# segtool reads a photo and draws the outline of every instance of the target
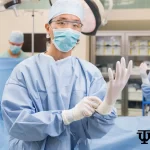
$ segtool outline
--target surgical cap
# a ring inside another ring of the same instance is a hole
[[[84,11],[83,7],[81,3],[81,1],[77,0],[57,0],[52,6],[50,10],[49,15],[48,22],[52,19],[60,15],[65,14],[69,14],[77,16],[81,21],[82,22],[83,22],[84,16]]]
[[[12,31],[12,32],[9,39],[10,42],[20,44],[24,42],[24,36],[22,32],[20,31]]]

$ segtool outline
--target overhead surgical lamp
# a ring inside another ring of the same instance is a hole
[[[0,0],[0,11],[4,11],[8,9],[13,9],[15,13],[16,16],[18,16],[16,9],[16,5],[21,4],[21,0]]]
[[[95,35],[99,27],[99,26],[103,26],[107,24],[108,16],[108,15],[112,9],[113,7],[113,0],[108,0],[109,8],[108,6],[108,10],[107,14],[106,12],[103,5],[102,4],[100,0],[79,0],[82,2],[84,9],[84,14],[85,14],[83,23],[82,32],[83,34],[88,35]],[[58,0],[49,0],[50,4],[51,5],[52,5]]]
[[[0,0],[0,11],[4,11],[8,9],[13,9],[15,13],[16,16],[18,16],[18,14],[16,10],[16,6],[19,4],[23,3],[24,2],[37,2],[41,0]]]

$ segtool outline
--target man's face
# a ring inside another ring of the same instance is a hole
[[[79,18],[76,16],[68,14],[62,14],[64,15],[60,15],[56,17],[51,20],[50,24],[46,24],[45,27],[51,38],[53,39],[53,30],[51,29],[58,29],[69,28],[74,30],[77,31],[81,32],[82,26],[82,24]]]

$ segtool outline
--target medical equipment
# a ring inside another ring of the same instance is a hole
[[[82,29],[82,33],[84,34],[91,35],[95,35],[98,29],[101,24],[102,26],[106,25],[108,20],[108,16],[113,7],[113,0],[108,0],[109,5],[107,14],[102,4],[100,1],[101,0],[81,0],[82,3],[84,8],[84,14],[85,12],[86,16],[84,16],[84,25]],[[0,3],[0,11],[4,11],[8,9],[14,9],[16,16],[18,16],[16,10],[16,5],[26,2],[37,2],[41,0],[1,0]],[[49,0],[49,1],[51,5],[57,0]],[[90,27],[89,25],[90,23]]]
[[[69,28],[65,29],[61,28],[62,29],[53,29],[53,31],[54,39],[52,41],[55,46],[59,51],[63,52],[67,52],[73,49],[77,44],[80,38],[81,33],[79,31],[75,31],[75,30]]]
[[[21,4],[23,2],[37,2],[41,0],[0,0],[0,11],[4,11],[8,9],[13,9],[15,13],[16,16],[18,16],[17,9],[16,11],[16,6]]]
[[[102,4],[100,1],[101,0],[78,0],[81,1],[84,9],[84,18],[83,22],[82,33],[88,35],[95,35],[100,25],[103,26],[107,24],[108,16],[113,7],[113,0],[108,0],[109,5],[108,9],[108,13],[106,13]],[[49,0],[51,5],[52,5],[58,0]]]
[[[16,9],[16,5],[21,4],[21,0],[0,0],[0,11],[5,11],[7,9],[13,9],[15,13],[16,16],[18,16]]]

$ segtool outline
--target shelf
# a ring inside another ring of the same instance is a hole
[[[137,109],[129,108],[128,111],[128,116],[142,116],[142,109]]]
[[[105,78],[109,78],[108,75],[108,73],[102,73],[102,76]]]
[[[142,99],[135,99],[137,100],[133,99],[128,99],[128,101],[137,102],[142,102]]]
[[[98,57],[107,57],[105,56],[112,57],[116,56],[119,57],[123,57],[120,55],[95,55]]]
[[[141,79],[141,76],[140,75],[132,74],[130,77],[130,79]]]
[[[136,74],[132,75],[131,74],[130,79],[141,79],[140,75],[134,75]],[[101,72],[104,78],[108,78],[108,73]]]
[[[150,55],[129,55],[129,57],[150,57]]]
[[[130,48],[148,48],[149,50],[150,46],[149,45],[145,46],[147,45],[134,46],[130,45],[129,49]]]

